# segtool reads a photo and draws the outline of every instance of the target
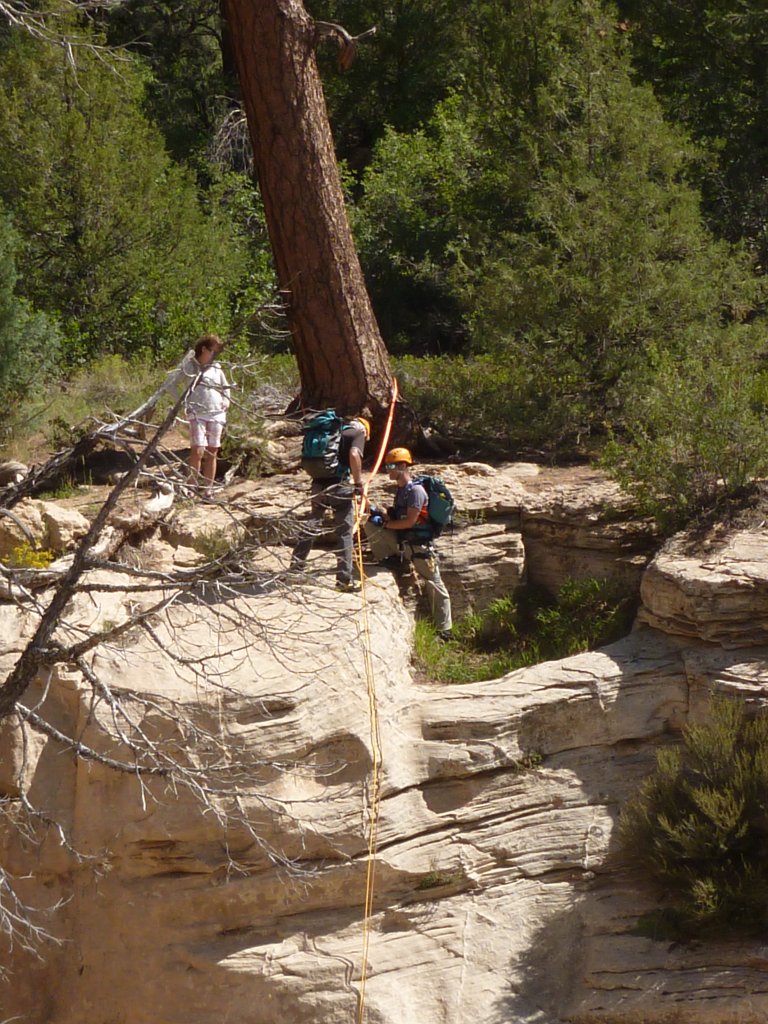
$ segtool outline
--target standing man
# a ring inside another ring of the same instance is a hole
[[[195,344],[193,360],[186,358],[181,369],[188,381],[200,375],[198,380],[188,391],[185,400],[185,407],[190,429],[190,448],[189,464],[194,482],[202,478],[206,497],[212,497],[217,465],[217,458],[230,401],[230,387],[220,364],[214,360],[223,347],[221,340],[216,334],[205,334]]]
[[[442,580],[428,520],[428,496],[424,487],[412,479],[411,470],[413,459],[407,448],[394,448],[385,455],[383,468],[397,485],[393,507],[385,512],[374,513],[366,523],[365,530],[374,560],[381,561],[397,556],[411,561],[417,573],[426,582],[434,623],[442,640],[451,639],[452,615],[450,596]]]
[[[355,591],[360,589],[360,582],[353,579],[353,537],[355,525],[355,505],[363,496],[362,463],[365,444],[370,435],[370,422],[362,416],[357,416],[342,425],[338,451],[338,464],[334,476],[328,479],[313,479],[311,486],[311,511],[306,534],[294,546],[290,568],[303,570],[315,539],[321,531],[323,518],[327,508],[333,512],[337,562],[336,589],[343,591]]]

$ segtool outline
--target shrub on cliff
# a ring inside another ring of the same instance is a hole
[[[742,703],[721,697],[713,701],[710,722],[686,727],[681,746],[667,747],[658,752],[656,772],[644,782],[636,799],[625,808],[619,825],[623,846],[633,862],[645,870],[663,891],[668,904],[658,915],[665,935],[719,935],[727,931],[764,932],[768,916],[768,716],[749,718]]]
[[[766,424],[766,380],[761,359],[766,342],[763,325],[736,324],[701,337],[691,337],[685,353],[655,352],[652,371],[624,394],[624,426],[606,450],[605,463],[621,484],[636,496],[640,510],[656,517],[666,528],[676,528],[716,506],[720,500],[739,494],[746,485],[768,473],[768,428]]]

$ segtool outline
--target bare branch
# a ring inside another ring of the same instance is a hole
[[[71,22],[66,20],[66,16],[73,12],[82,14],[87,17],[96,11],[114,9],[122,5],[126,0],[62,0],[59,10],[41,9],[27,0],[0,0],[0,17],[13,27],[25,32],[42,42],[63,48],[71,68],[76,69],[76,50],[87,50],[112,67],[129,58],[119,51],[74,32]]]
[[[356,36],[351,36],[340,24],[329,22],[315,21],[316,34],[318,42],[326,38],[332,38],[336,40],[339,49],[338,58],[338,64],[341,71],[348,71],[356,57],[359,44],[374,36],[378,30],[375,26]]]
[[[79,580],[86,568],[89,555],[102,533],[109,517],[123,491],[135,480],[158,446],[162,437],[174,421],[184,399],[184,392],[177,400],[149,443],[124,478],[115,486],[91,525],[90,529],[75,553],[72,565],[62,579],[32,638],[10,675],[0,687],[0,720],[12,713],[15,704],[24,692],[39,667],[45,663],[48,644],[66,605],[70,599]]]
[[[174,495],[191,495],[186,466],[161,444],[184,399],[179,396],[148,444],[142,440],[135,415],[97,423],[80,445],[57,455],[55,466],[71,465],[74,449],[83,454],[104,443],[132,459],[129,471],[113,489],[78,548],[44,569],[0,567],[0,593],[14,602],[33,636],[0,652],[6,665],[12,652],[16,661],[0,689],[0,698],[10,703],[4,728],[15,728],[22,760],[11,793],[0,798],[0,826],[4,838],[13,831],[27,844],[41,844],[46,834],[85,871],[99,871],[110,852],[81,850],[60,811],[32,801],[30,793],[45,801],[37,760],[41,746],[56,748],[65,763],[87,762],[95,772],[120,775],[142,809],[176,800],[216,821],[228,846],[228,873],[249,874],[275,865],[288,879],[307,879],[323,867],[306,856],[319,827],[302,818],[308,805],[328,800],[313,784],[334,777],[348,765],[307,745],[306,750],[254,757],[260,743],[237,746],[237,722],[245,707],[250,730],[263,728],[268,738],[279,720],[297,706],[293,694],[243,686],[263,672],[262,650],[278,670],[295,679],[295,631],[318,650],[310,672],[322,672],[329,662],[327,620],[308,626],[307,617],[327,591],[328,607],[338,609],[335,591],[319,577],[305,596],[287,567],[291,541],[303,527],[296,515],[306,498],[283,493],[278,511],[267,514],[245,489],[225,502],[204,502],[225,526],[222,547],[193,565],[146,568],[128,546],[135,531],[156,531],[170,511]],[[17,949],[26,952],[49,940],[47,920],[23,899],[24,887],[8,876],[9,894],[0,887],[0,936],[13,932]],[[245,388],[260,368],[256,362],[236,367],[241,386],[237,406],[243,434],[259,432],[264,417],[278,416],[286,397],[275,389]],[[137,511],[127,489],[150,477],[159,493]],[[292,784],[274,783],[283,777],[312,779],[312,795],[291,800]],[[157,690],[145,693],[136,663],[159,666]],[[350,856],[324,836],[323,845],[335,863]],[[293,597],[274,615],[274,598],[291,587]],[[123,686],[121,666],[128,667],[135,687]],[[9,489],[0,493],[0,505],[9,501]],[[62,714],[63,683],[68,713]]]

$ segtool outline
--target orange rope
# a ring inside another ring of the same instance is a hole
[[[368,970],[368,956],[370,941],[370,921],[372,916],[380,798],[380,769],[382,761],[380,732],[371,649],[368,610],[363,564],[360,516],[367,500],[368,486],[380,467],[388,445],[398,393],[398,382],[394,379],[392,397],[385,429],[376,461],[364,488],[362,501],[358,504],[355,500],[356,534],[357,540],[356,551],[357,561],[361,582],[361,609],[363,618],[364,650],[371,730],[372,772],[369,806],[369,837],[363,927],[363,942],[360,984],[358,1000],[357,1024],[362,1024],[365,1006],[365,994]]]
[[[397,380],[393,378],[393,388],[389,411],[384,433],[376,460],[364,488],[364,497],[367,499],[368,488],[371,480],[376,474],[380,467],[387,449],[393,421],[395,408],[399,392],[399,388]]]

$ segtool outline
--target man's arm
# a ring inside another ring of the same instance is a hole
[[[362,452],[356,447],[351,447],[349,454],[349,465],[353,481],[356,487],[362,487]]]
[[[406,530],[415,526],[419,518],[420,512],[420,507],[409,507],[407,512],[404,518],[395,520],[388,519],[384,524],[385,529],[400,530]]]

